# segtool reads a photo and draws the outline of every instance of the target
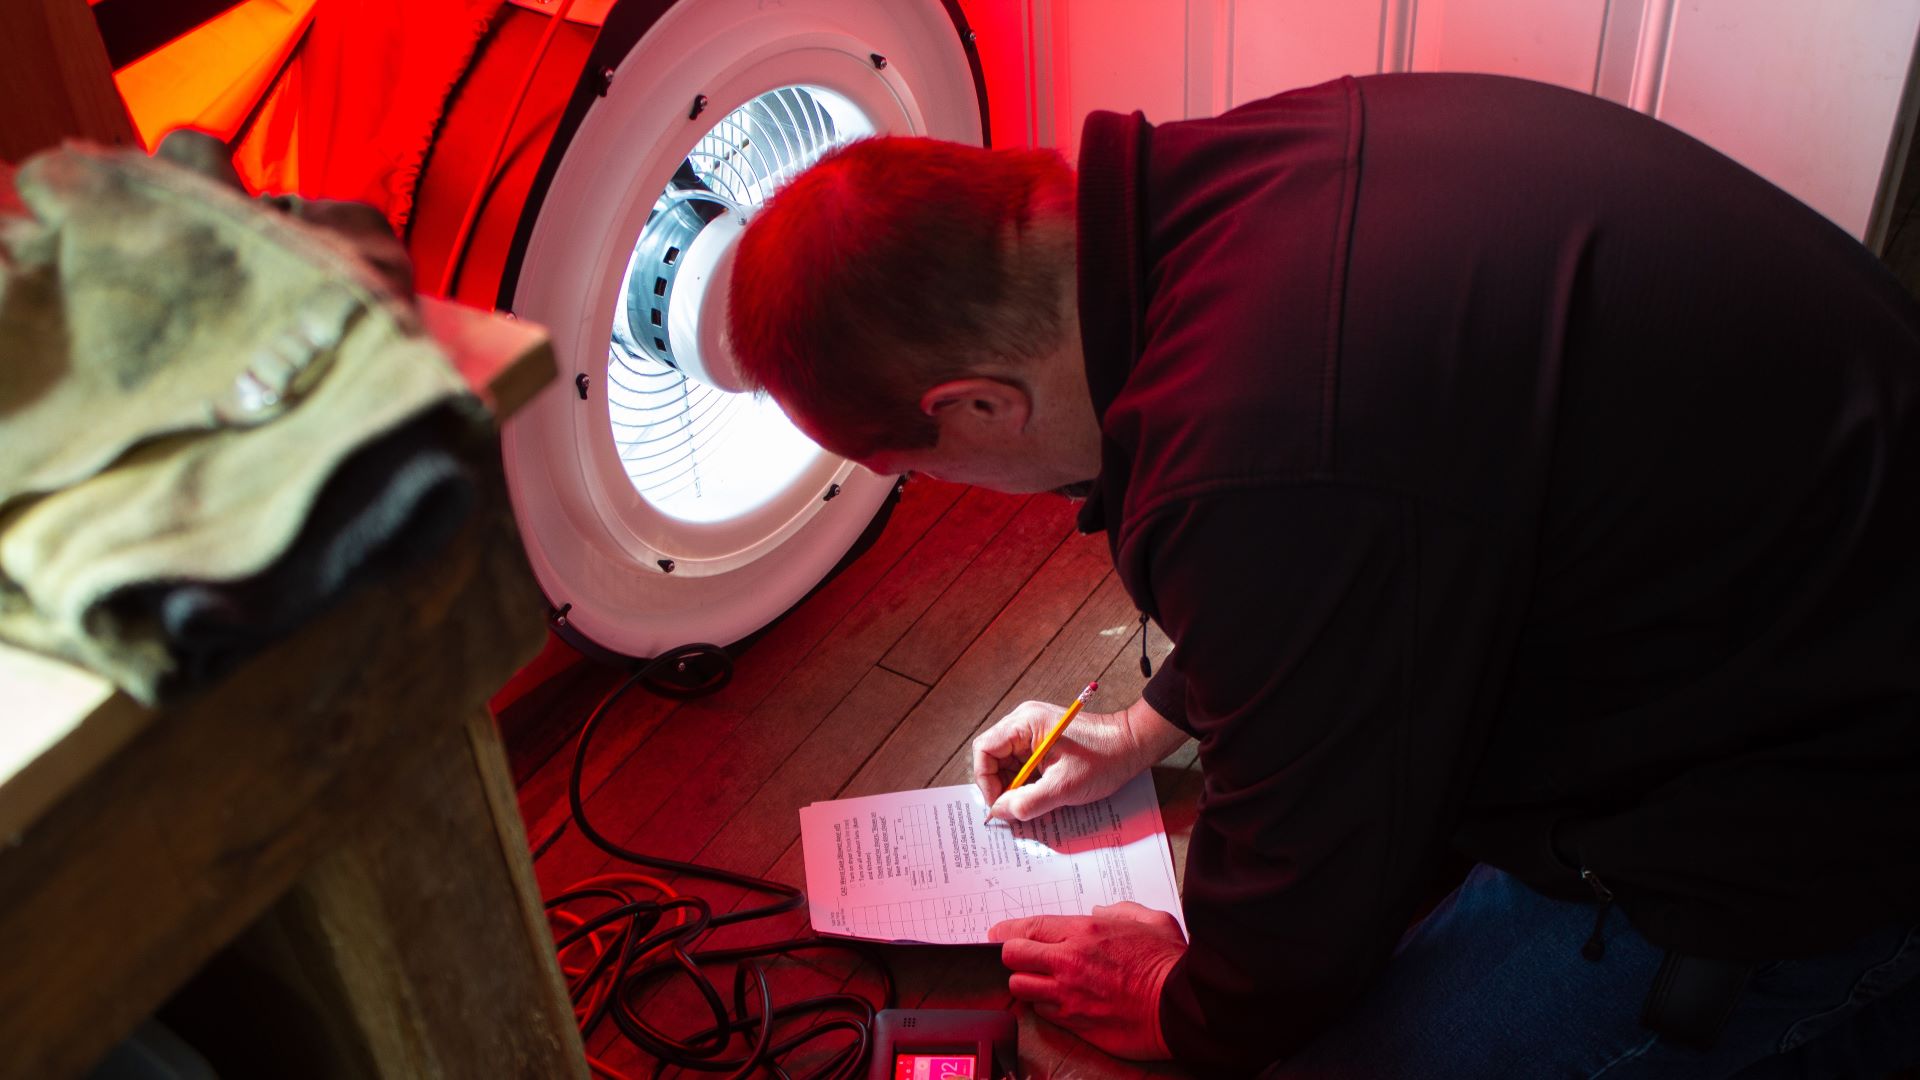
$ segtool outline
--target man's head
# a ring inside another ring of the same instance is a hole
[[[824,447],[887,472],[914,469],[1010,490],[1036,490],[1092,476],[1081,452],[1072,463],[1054,460],[1068,438],[1077,448],[1095,428],[1084,393],[1074,298],[1073,175],[1051,151],[995,151],[919,138],[877,138],[838,148],[773,196],[741,237],[730,288],[730,335],[742,377],[778,400],[794,420]]]

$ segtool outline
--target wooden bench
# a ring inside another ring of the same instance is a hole
[[[588,1073],[534,882],[511,779],[485,700],[543,641],[545,608],[518,544],[495,449],[482,446],[470,463],[481,482],[479,507],[447,550],[410,576],[365,589],[180,707],[147,711],[92,674],[0,646],[0,1037],[0,1075],[42,1078],[81,1073],[227,946],[241,951],[295,1002],[305,1073],[336,1076],[583,1077]],[[463,373],[504,419],[553,373],[544,336],[503,319],[426,301],[431,328],[452,347]],[[254,1024],[242,1005],[232,1024]]]

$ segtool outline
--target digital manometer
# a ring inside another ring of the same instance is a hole
[[[1017,1064],[1015,1020],[1010,1012],[993,1010],[889,1010],[877,1013],[869,1080],[999,1080],[1013,1075]]]

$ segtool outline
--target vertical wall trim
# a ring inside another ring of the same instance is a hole
[[[1185,16],[1183,22],[1183,89],[1182,118],[1189,119],[1203,116],[1208,103],[1211,60],[1211,35],[1208,27],[1211,0],[1184,0]]]
[[[1395,6],[1395,0],[1381,0],[1380,26],[1376,62],[1376,73],[1385,73],[1388,69],[1389,40],[1395,36],[1390,32],[1392,10]]]
[[[1917,39],[1909,60],[1908,71],[1886,157],[1883,163],[1868,221],[1864,243],[1877,255],[1884,257],[1893,227],[1892,217],[1897,207],[1899,190],[1903,184],[1920,178],[1908,178],[1906,172],[1920,107],[1920,39]]]
[[[1405,8],[1400,17],[1402,40],[1400,52],[1401,60],[1399,71],[1410,72],[1414,70],[1414,62],[1419,16],[1419,0],[1404,0]]]
[[[1641,32],[1650,17],[1647,0],[1608,0],[1603,17],[1593,91],[1595,95],[1622,105],[1629,105],[1633,85]]]
[[[1039,107],[1036,91],[1036,58],[1035,37],[1033,31],[1033,0],[1020,0],[1021,20],[1020,30],[1022,38],[1021,44],[1023,64],[1022,69],[1025,93],[1025,109],[1026,147],[1042,146],[1037,140],[1037,115]]]
[[[1230,108],[1233,0],[1186,0],[1183,105],[1184,117],[1189,118],[1213,116]]]
[[[1628,103],[1633,108],[1651,116],[1658,116],[1666,69],[1671,50],[1673,30],[1679,7],[1679,0],[1646,0],[1646,8],[1642,18]]]
[[[1220,111],[1224,112],[1234,107],[1234,59],[1236,50],[1235,23],[1237,0],[1225,0],[1226,21],[1224,39],[1224,76],[1221,83]]]
[[[1181,100],[1187,119],[1217,115],[1233,108],[1233,0],[1187,0],[1187,84]]]
[[[1055,93],[1056,86],[1053,0],[1024,0],[1028,5],[1028,20],[1030,115],[1030,133],[1034,147],[1057,147],[1055,116],[1059,105]]]
[[[1595,51],[1593,78],[1590,91],[1594,96],[1600,96],[1601,92],[1602,76],[1607,50],[1609,31],[1613,24],[1615,0],[1604,0],[1601,24]]]
[[[1376,70],[1381,73],[1412,71],[1413,49],[1418,0],[1382,0],[1379,49],[1377,55]]]

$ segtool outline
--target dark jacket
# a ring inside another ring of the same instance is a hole
[[[1163,992],[1161,1024],[1175,1055],[1213,1071],[1253,1066],[1297,1047],[1337,1016],[1385,963],[1450,847],[1558,897],[1592,899],[1582,866],[1604,882],[1633,926],[1660,947],[1731,959],[1818,952],[1920,908],[1920,315],[1863,247],[1803,205],[1702,144],[1632,111],[1569,91],[1498,77],[1408,75],[1341,80],[1182,124],[1096,112],[1086,123],[1080,167],[1080,298],[1087,368],[1104,438],[1102,473],[1081,525],[1108,530],[1124,584],[1178,645],[1146,697],[1200,740],[1205,782],[1185,875],[1191,946]]]

